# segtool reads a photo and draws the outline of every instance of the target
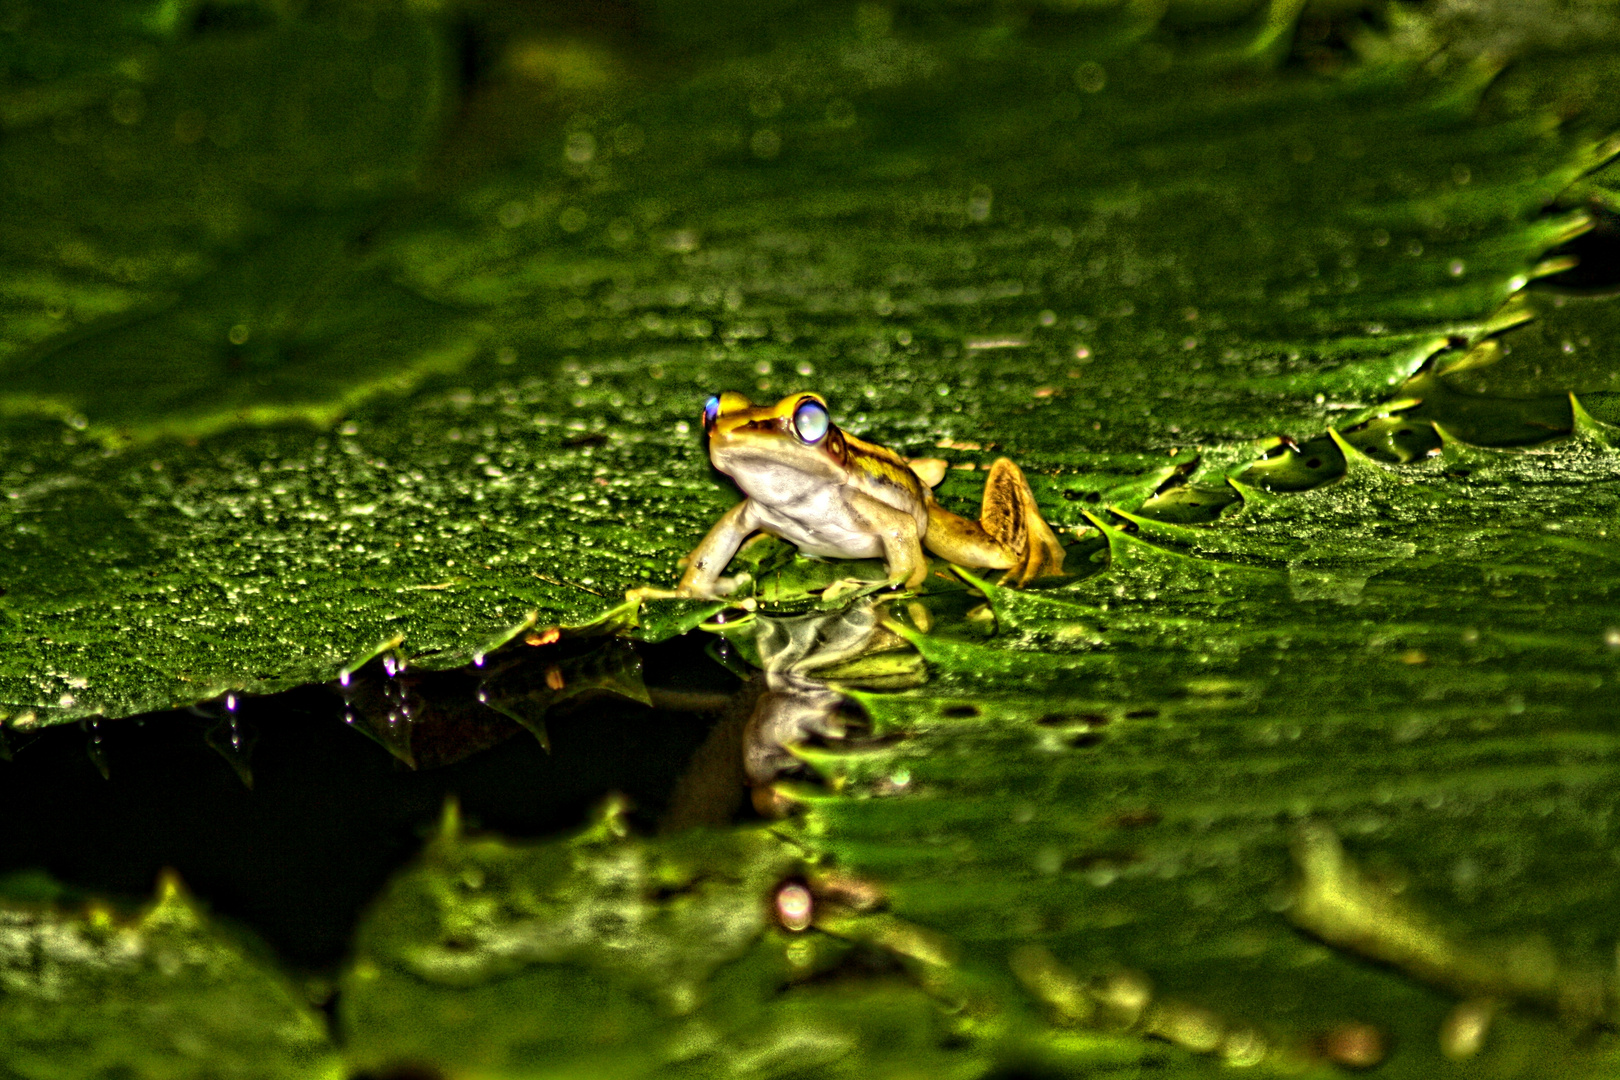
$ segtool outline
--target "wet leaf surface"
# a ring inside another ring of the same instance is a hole
[[[1607,685],[1614,678],[1620,558],[1607,483],[1614,451],[1580,444],[1536,453],[1479,452],[1401,470],[1360,463],[1338,484],[1244,508],[1198,530],[1143,520],[1135,533],[1107,526],[1113,560],[1108,574],[1038,597],[990,589],[999,636],[914,635],[937,677],[922,690],[860,697],[876,731],[905,737],[888,748],[810,756],[841,794],[813,799],[801,833],[848,869],[889,883],[895,915],[944,928],[987,968],[1004,968],[1014,947],[1034,939],[1081,973],[1123,964],[1152,972],[1164,991],[1222,1011],[1244,1001],[1244,1019],[1298,1032],[1327,1031],[1345,1019],[1346,1002],[1393,1037],[1388,1075],[1433,1075],[1435,1034],[1450,1003],[1386,973],[1335,964],[1286,924],[1289,832],[1301,818],[1323,819],[1455,932],[1500,943],[1543,941],[1560,966],[1602,972],[1609,951],[1613,837],[1599,823],[1620,752]],[[1601,1068],[1570,1043],[1558,1052],[1577,1076]]]
[[[810,385],[828,393],[841,423],[912,453],[946,451],[960,467],[1014,454],[1057,526],[1082,527],[1087,501],[1153,472],[1152,455],[1196,450],[1210,469],[1248,459],[1253,438],[1319,435],[1328,420],[1374,407],[1445,342],[1477,340],[1546,252],[1583,226],[1585,210],[1544,210],[1574,177],[1601,159],[1602,104],[1558,125],[1511,75],[1494,97],[1482,72],[1431,73],[1394,54],[1327,79],[1254,67],[1216,37],[1165,50],[1142,24],[1060,20],[1050,33],[903,17],[828,19],[807,38],[701,64],[660,86],[631,87],[607,54],[533,42],[521,56],[562,81],[508,165],[460,174],[416,151],[435,121],[438,90],[409,72],[435,55],[432,24],[402,11],[336,6],[292,17],[245,5],[232,32],[181,20],[119,45],[175,73],[164,104],[118,114],[111,82],[81,102],[48,64],[13,92],[51,96],[56,112],[20,114],[12,186],[38,193],[27,168],[111,179],[59,191],[49,214],[8,201],[18,230],[121,213],[84,240],[86,262],[116,276],[117,248],[157,229],[112,197],[138,167],[209,182],[210,199],[168,203],[190,245],[180,270],[93,311],[51,300],[73,328],[54,331],[31,315],[8,322],[5,569],[3,699],[23,722],[132,711],[325,678],[395,638],[421,664],[456,666],[521,624],[589,623],[632,586],[672,582],[677,559],[733,496],[708,472],[691,422],[704,395],[725,386],[767,396]],[[276,96],[247,58],[281,50],[289,35],[314,42],[306,52],[328,74],[281,103],[304,127],[251,112]],[[174,126],[229,69],[240,132],[226,139]],[[362,116],[320,108],[317,94],[345,92],[354,70],[372,81]],[[942,489],[946,504],[971,512],[979,477],[957,468]],[[493,111],[538,92],[520,71],[490,91]],[[1610,376],[1588,367],[1548,392],[1603,390]],[[426,169],[437,178],[424,197],[389,194]],[[54,250],[16,234],[8,258]],[[300,150],[268,171],[282,138]],[[69,120],[85,129],[65,142],[50,133]],[[545,113],[589,98],[589,111]]]

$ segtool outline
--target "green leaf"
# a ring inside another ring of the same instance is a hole
[[[760,828],[719,834],[696,830],[652,842],[627,836],[620,809],[612,806],[580,836],[529,847],[459,834],[453,824],[429,846],[420,863],[394,880],[360,929],[358,955],[344,981],[341,1020],[350,1066],[374,1071],[411,1065],[491,1076],[711,1076],[721,1069],[759,1077],[981,1076],[991,1053],[983,1046],[963,1052],[961,1033],[972,1021],[948,1019],[922,980],[901,970],[874,978],[861,977],[861,950],[882,946],[786,929],[776,921],[773,895],[779,887],[802,888],[797,851]],[[1144,1051],[1123,1040],[1095,1038],[1072,1057],[1112,1065],[1139,1060]]]
[[[1268,66],[1297,10],[1284,2],[1226,14],[1230,34],[1159,30],[1161,9],[827,9],[781,40],[757,11],[746,40],[660,7],[661,38],[617,51],[540,34],[514,44],[466,124],[520,116],[523,135],[431,157],[445,29],[412,7],[135,6],[5,39],[0,360],[0,705],[14,729],[335,677],[382,653],[428,668],[485,659],[504,642],[586,630],[663,638],[708,621],[719,605],[656,597],[736,492],[705,463],[695,419],[708,392],[822,390],[842,424],[908,454],[950,454],[941,502],[976,516],[983,464],[1012,455],[1070,547],[1071,582],[1030,595],[954,574],[890,606],[888,623],[930,667],[838,668],[859,679],[902,670],[903,692],[852,691],[870,725],[845,742],[795,748],[816,776],[783,784],[802,812],[775,826],[637,840],[611,812],[581,838],[524,846],[446,831],[386,892],[361,931],[340,1003],[347,1065],[479,1073],[854,1075],[1219,1071],[1241,1061],[1292,1074],[1356,1060],[1342,1044],[1370,1024],[1392,1076],[1433,1077],[1458,980],[1443,962],[1384,969],[1300,935],[1288,920],[1297,822],[1317,821],[1452,939],[1523,942],[1558,979],[1611,1000],[1615,598],[1620,594],[1612,297],[1562,297],[1570,250],[1605,207],[1616,117],[1612,25],[1560,39],[1537,16],[1492,35],[1400,10],[1332,73]],[[742,553],[755,620],[836,607],[881,581],[877,564],[812,562],[766,542]],[[1470,1069],[1488,1075],[1612,1072],[1589,1008],[1567,1025],[1511,1011]],[[771,905],[801,878],[826,908],[808,931],[784,928]],[[636,689],[627,666],[566,684]]]
[[[1283,922],[1289,820],[1308,814],[1329,821],[1455,933],[1541,949],[1557,979],[1607,981],[1607,842],[1586,837],[1620,762],[1609,696],[1620,563],[1615,452],[1587,444],[1538,454],[1475,451],[1466,470],[1441,458],[1399,470],[1359,464],[1339,483],[1257,504],[1204,529],[1141,523],[1137,537],[1105,524],[1115,562],[1109,572],[1055,593],[1025,596],[985,586],[1003,631],[989,641],[909,634],[933,667],[934,681],[912,692],[860,695],[880,744],[805,754],[839,794],[812,798],[797,837],[847,872],[884,882],[895,916],[951,935],[967,968],[1003,969],[1033,941],[1081,980],[1119,964],[1152,973],[1160,993],[1296,1040],[1360,1016],[1404,1049],[1385,1066],[1390,1075],[1433,1075],[1435,1036],[1449,1003],[1396,975],[1329,958]],[[1481,1058],[1485,1070],[1524,1067],[1529,1046],[1549,1046],[1581,1076],[1602,1071],[1608,1050],[1579,1050],[1551,1029],[1516,1024],[1505,1058]],[[1468,985],[1441,966],[1411,971],[1429,982]],[[1241,556],[1287,569],[1242,569],[1236,589],[1228,568]],[[1298,998],[1299,972],[1309,967],[1312,995]]]
[[[461,664],[515,624],[590,624],[631,587],[673,582],[676,561],[735,495],[708,475],[691,418],[712,389],[737,386],[767,397],[808,384],[828,393],[841,423],[912,454],[977,444],[963,465],[1009,452],[1023,464],[1055,525],[1080,529],[1092,494],[1131,509],[1163,482],[1148,454],[1199,446],[1210,468],[1240,464],[1264,435],[1315,435],[1333,415],[1385,397],[1446,340],[1488,335],[1496,309],[1585,218],[1537,215],[1595,155],[1571,125],[1551,126],[1533,94],[1475,102],[1483,83],[1428,73],[1391,53],[1328,79],[1247,69],[1222,47],[1144,45],[1137,15],[1059,19],[1055,34],[979,30],[923,19],[817,22],[809,37],[700,61],[687,76],[632,90],[606,55],[551,45],[525,56],[598,102],[596,111],[534,129],[507,168],[461,178],[427,199],[399,197],[437,117],[437,28],[402,8],[318,7],[303,15],[243,4],[229,34],[174,8],[131,7],[119,24],[51,22],[37,40],[68,56],[89,40],[106,60],[70,68],[38,61],[12,90],[51,104],[16,112],[8,218],[0,255],[37,286],[3,325],[5,388],[0,693],[16,723],[122,713],[327,677],[387,640],[430,667]],[[953,509],[976,514],[978,474],[953,469],[940,496]]]
[[[6,133],[0,223],[2,412],[39,412],[98,425],[98,430],[205,430],[226,425],[245,401],[261,407],[287,357],[315,337],[335,318],[321,307],[353,288],[355,256],[387,196],[398,196],[418,173],[439,120],[441,46],[427,23],[395,5],[321,5],[302,18],[271,2],[206,5],[122,2],[19,7],[0,34],[0,121]],[[329,388],[318,384],[285,393],[284,404],[332,405]],[[311,367],[331,380],[334,368],[355,363],[340,342]],[[363,305],[399,311],[385,281],[372,281]],[[410,355],[369,359],[360,377],[410,366]],[[332,215],[325,227],[304,224],[311,213]],[[164,351],[169,336],[192,347]]]

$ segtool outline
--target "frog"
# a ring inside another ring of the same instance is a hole
[[[849,434],[833,423],[825,398],[810,392],[791,393],[774,404],[756,405],[743,394],[729,391],[708,397],[702,414],[711,462],[747,496],[719,518],[701,542],[683,560],[677,595],[713,599],[733,593],[739,582],[720,576],[743,542],[755,533],[769,533],[792,543],[804,554],[824,558],[883,558],[890,588],[914,590],[927,578],[929,552],[966,569],[1004,569],[1001,584],[1020,587],[1063,574],[1064,547],[1042,515],[1023,471],[1006,456],[989,466],[977,522],[942,508],[932,490],[944,479],[948,462],[931,458],[908,459],[887,448]]]

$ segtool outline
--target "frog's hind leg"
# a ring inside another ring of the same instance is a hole
[[[961,566],[1008,570],[1002,581],[1022,587],[1037,578],[1063,574],[1064,548],[1041,514],[1024,474],[1010,459],[1000,458],[991,465],[985,487],[979,522],[964,519],[930,501],[926,546],[940,556]]]

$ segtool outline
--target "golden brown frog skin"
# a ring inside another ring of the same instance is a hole
[[[1023,473],[1010,459],[1000,458],[989,469],[979,522],[969,521],[939,506],[930,489],[944,478],[945,462],[927,459],[910,462],[890,450],[847,434],[831,423],[824,399],[809,393],[792,394],[773,405],[756,406],[743,395],[729,391],[708,399],[704,415],[711,459],[748,497],[721,517],[701,543],[687,556],[677,594],[700,597],[724,596],[735,584],[719,576],[746,537],[761,530],[792,542],[809,555],[846,558],[884,558],[892,586],[914,588],[924,580],[928,567],[923,548],[963,567],[1007,569],[1002,582],[1021,586],[1036,578],[1061,574],[1065,551],[1042,517]]]

